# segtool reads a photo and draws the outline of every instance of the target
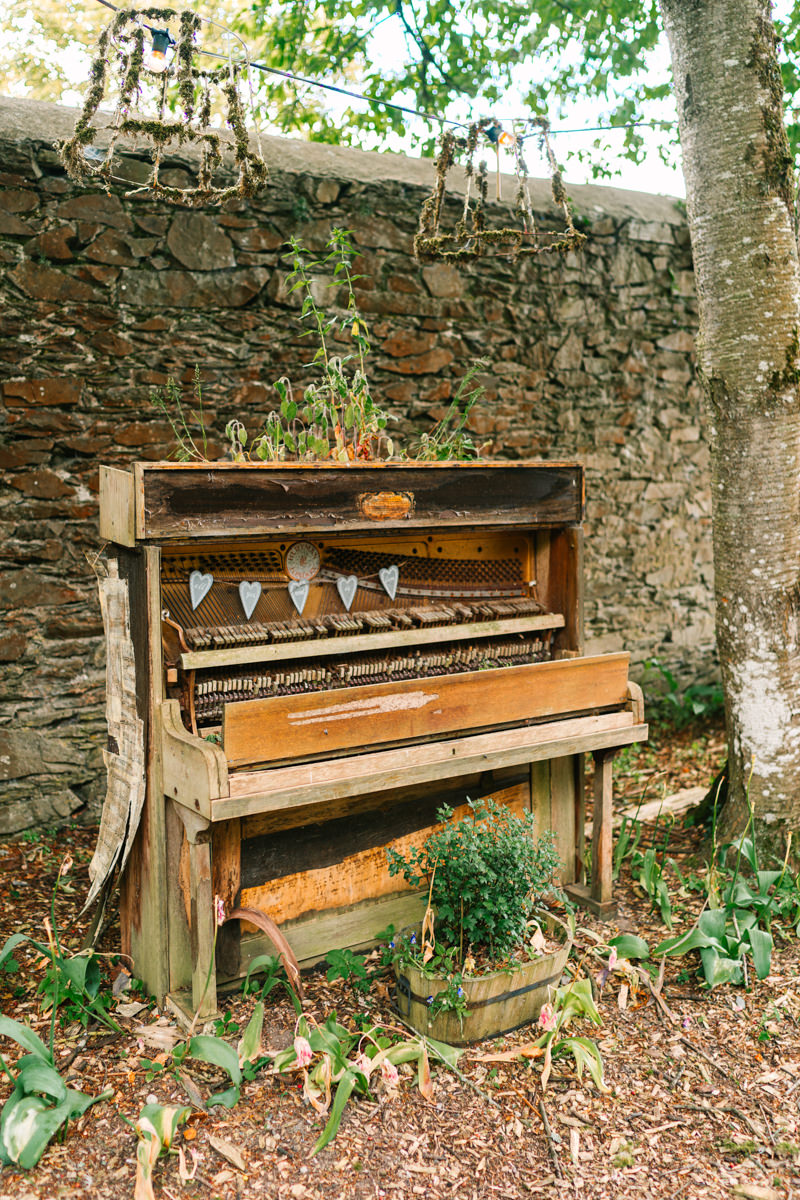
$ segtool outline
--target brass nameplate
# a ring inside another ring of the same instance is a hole
[[[414,495],[410,492],[396,492],[382,491],[377,493],[362,493],[356,497],[358,509],[363,516],[370,520],[379,521],[397,520],[407,518],[414,512]]]

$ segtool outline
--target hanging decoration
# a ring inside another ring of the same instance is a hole
[[[70,176],[79,181],[95,179],[107,186],[114,180],[113,161],[116,145],[121,136],[150,142],[153,165],[148,181],[127,194],[148,191],[171,203],[192,206],[218,204],[230,198],[254,196],[266,183],[267,173],[256,125],[256,151],[250,150],[242,91],[246,87],[251,117],[254,107],[250,63],[245,44],[228,29],[229,62],[210,71],[196,68],[197,34],[202,24],[217,24],[189,11],[152,7],[118,11],[99,37],[83,108],[72,137],[59,144],[59,154]],[[163,156],[169,145],[197,144],[202,152],[196,186],[184,188],[167,185],[159,177]],[[226,123],[231,132],[238,178],[234,184],[219,187],[213,179],[222,162],[223,135],[210,127],[214,89],[222,93],[226,102]],[[104,151],[92,147],[99,131],[94,122],[99,107],[114,83],[119,89],[107,147]],[[231,38],[243,47],[245,61],[233,61]],[[153,27],[153,20],[165,25],[178,23],[177,40],[167,28]]]
[[[562,176],[549,142],[547,119],[539,117],[516,123],[513,132],[505,131],[499,121],[489,118],[470,124],[464,137],[449,129],[443,132],[440,151],[435,163],[436,177],[433,190],[421,209],[419,230],[414,240],[414,253],[419,261],[467,261],[490,254],[507,255],[514,259],[550,251],[566,252],[579,249],[586,237],[575,228]],[[501,200],[500,175],[500,150],[504,145],[512,152],[517,185],[512,208],[519,221],[518,227],[487,228],[488,172],[486,161],[481,159],[476,171],[474,159],[481,139],[489,143],[496,153],[496,199]],[[564,213],[565,229],[558,231],[538,229],[533,214],[528,186],[528,168],[523,155],[524,141],[535,134],[548,164],[554,201]],[[442,232],[440,227],[446,192],[447,175],[458,159],[465,154],[466,189],[462,213],[452,233]]]

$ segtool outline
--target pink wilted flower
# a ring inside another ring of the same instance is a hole
[[[219,927],[225,923],[225,909],[223,900],[219,895],[215,895],[215,913],[216,925]]]
[[[354,1064],[356,1069],[366,1076],[369,1077],[373,1065],[372,1061],[367,1054],[361,1052],[355,1057]]]
[[[546,1002],[540,1011],[539,1018],[539,1024],[544,1031],[548,1032],[554,1029],[556,1025],[556,1015],[552,1004]]]
[[[307,1039],[301,1036],[296,1036],[294,1040],[294,1047],[297,1059],[296,1066],[305,1067],[311,1062],[313,1056],[313,1052]]]
[[[396,1066],[387,1060],[384,1059],[381,1063],[381,1075],[383,1080],[387,1087],[396,1087],[399,1081],[399,1074]]]
[[[616,947],[612,947],[608,958],[607,967],[609,972],[613,971],[617,963],[618,959],[617,951]]]

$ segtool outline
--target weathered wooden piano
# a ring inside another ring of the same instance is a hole
[[[129,605],[129,624],[111,636],[110,661],[129,636],[135,665],[135,729],[141,729],[145,805],[121,885],[122,945],[148,989],[186,1013],[215,1011],[217,984],[242,977],[254,956],[274,949],[248,913],[261,912],[277,923],[302,966],[321,959],[332,948],[367,946],[389,922],[399,927],[420,916],[422,899],[388,874],[385,849],[421,841],[440,804],[487,796],[539,814],[541,828],[553,828],[572,894],[603,911],[611,902],[611,763],[616,748],[646,738],[640,690],[628,680],[628,654],[582,655],[582,468],[572,464],[145,464],[101,471],[101,534],[108,542],[108,567]],[[584,753],[594,755],[594,828],[590,881],[582,883]],[[215,931],[215,896],[244,917]]]

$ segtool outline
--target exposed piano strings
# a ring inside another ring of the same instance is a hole
[[[520,635],[510,640],[489,640],[482,643],[441,643],[436,649],[410,648],[401,653],[350,656],[342,661],[313,661],[299,666],[294,663],[281,668],[233,672],[213,671],[205,674],[194,683],[194,712],[199,725],[220,724],[224,704],[234,701],[339,689],[367,684],[454,674],[547,661],[551,655],[552,629],[529,636]]]

